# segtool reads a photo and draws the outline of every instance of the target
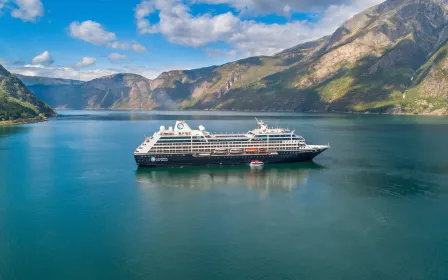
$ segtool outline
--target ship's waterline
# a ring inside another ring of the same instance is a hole
[[[136,163],[141,167],[201,166],[224,165],[238,165],[249,164],[255,160],[265,163],[288,163],[310,161],[329,148],[329,146],[319,145],[307,145],[303,137],[296,135],[294,131],[282,128],[269,128],[265,122],[257,119],[258,127],[245,133],[235,134],[216,134],[206,131],[204,126],[200,125],[198,130],[191,129],[186,121],[176,121],[173,129],[172,125],[167,129],[163,126],[150,137],[147,137],[134,153]]]

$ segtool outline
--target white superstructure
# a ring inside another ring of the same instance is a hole
[[[298,151],[328,148],[328,146],[313,146],[307,145],[304,138],[295,134],[295,132],[288,129],[278,128],[270,128],[261,120],[257,120],[258,126],[259,127],[244,134],[214,134],[207,132],[201,124],[197,130],[191,128],[186,121],[180,120],[175,123],[174,127],[169,126],[168,128],[161,126],[159,130],[145,140],[135,151],[135,155],[160,154],[200,154],[204,155],[209,154],[213,155],[258,153],[273,153],[281,151]]]

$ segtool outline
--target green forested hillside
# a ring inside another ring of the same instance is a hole
[[[22,82],[14,75],[10,73],[0,65],[0,121],[6,121],[20,119],[28,119],[35,118],[39,116],[46,117],[55,115],[55,112],[49,106],[42,102],[26,88]]]

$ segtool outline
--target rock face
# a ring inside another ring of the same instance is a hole
[[[56,113],[47,105],[41,101],[27,89],[25,85],[14,75],[9,72],[0,64],[0,121],[7,121],[19,119],[30,119],[38,117],[47,117],[56,115]]]
[[[446,69],[448,30],[448,0],[389,0],[357,15],[346,22],[330,36],[294,47],[273,56],[253,57],[218,66],[186,71],[171,71],[160,75],[157,79],[149,80],[139,76],[127,74],[110,76],[75,86],[48,86],[36,85],[30,87],[37,95],[53,106],[75,108],[160,109],[227,109],[250,110],[346,111],[436,114],[445,114],[448,107],[447,98]]]

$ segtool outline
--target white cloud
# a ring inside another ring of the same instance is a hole
[[[162,68],[139,66],[134,65],[130,65],[128,66],[124,66],[125,71],[141,75],[149,79],[153,79],[157,78],[160,74],[161,73],[165,71],[176,70],[174,69],[179,70],[179,67],[173,67],[175,68],[170,67]]]
[[[135,52],[147,52],[147,49],[142,45],[136,42],[133,42],[132,47],[131,45],[131,49]]]
[[[107,46],[114,49],[128,50],[130,48],[130,44],[126,42],[119,42],[115,41],[117,42],[108,43]]]
[[[9,0],[0,0],[0,16],[1,14],[2,11],[1,11],[5,6],[8,1]]]
[[[44,8],[42,2],[39,0],[0,0],[0,16],[3,8],[10,10],[11,16],[15,18],[18,18],[25,22],[36,22],[38,18],[44,16]],[[12,4],[7,5],[9,1]]]
[[[96,59],[92,57],[83,57],[81,61],[76,63],[75,67],[78,68],[86,67],[92,65],[96,63]]]
[[[142,2],[136,6],[135,11],[134,17],[136,17],[138,30],[143,34],[148,33],[156,33],[158,32],[156,28],[151,26],[149,21],[145,17],[154,12],[154,4],[150,1],[144,1]]]
[[[146,48],[140,44],[136,42],[130,43],[117,40],[117,37],[115,33],[107,31],[101,24],[90,20],[82,22],[72,22],[69,26],[69,32],[72,37],[85,41],[98,46],[105,46],[109,48],[124,50],[131,50],[137,52],[142,52],[146,51]]]
[[[213,4],[227,4],[246,14],[270,14],[275,13],[275,14],[288,16],[289,12],[296,11],[301,12],[305,11],[312,12],[323,12],[328,6],[335,5],[346,5],[351,3],[351,0],[278,0],[274,1],[270,0],[197,0],[195,2]]]
[[[181,3],[159,0],[154,1],[143,1],[135,8],[135,17],[137,21],[137,25],[139,32],[143,34],[148,33],[161,33],[165,35],[169,41],[190,46],[200,46],[212,42],[218,41],[222,38],[229,37],[241,21],[230,12],[214,16],[208,14],[196,16],[191,15],[188,7]],[[158,24],[151,25],[145,17],[158,10],[160,20]]]
[[[37,65],[49,65],[54,63],[54,61],[51,55],[48,51],[44,51],[43,53],[36,56],[32,59],[32,64]]]
[[[38,17],[42,17],[44,14],[44,9],[42,4],[40,0],[14,0],[14,2],[17,6],[17,8],[14,8],[11,12],[11,16],[13,17],[23,19],[21,20],[26,21],[35,22],[36,21]]]
[[[37,76],[55,78],[61,78],[88,81],[97,78],[110,75],[129,72],[138,74],[150,79],[154,79],[163,72],[181,68],[176,66],[160,68],[153,68],[142,66],[131,65],[116,69],[95,69],[86,71],[82,71],[71,67],[57,66],[29,65],[18,67],[6,67],[10,72],[27,76]]]
[[[124,55],[123,55],[116,53],[111,53],[108,55],[108,59],[112,62],[122,61],[127,59],[128,58]]]
[[[203,46],[213,42],[224,42],[229,44],[231,48],[247,56],[254,55],[269,55],[304,42],[319,38],[332,33],[343,22],[365,8],[381,3],[384,0],[310,0],[304,1],[282,0],[277,1],[237,0],[219,0],[201,1],[209,3],[226,3],[242,9],[252,7],[264,7],[266,11],[279,8],[279,13],[287,15],[301,7],[309,7],[332,3],[343,3],[329,6],[322,13],[322,17],[318,22],[300,21],[293,21],[283,24],[266,24],[257,22],[253,20],[245,20],[240,17],[229,12],[213,16],[209,14],[193,15],[188,7],[178,0],[153,0],[142,2],[136,6],[134,16],[137,21],[137,29],[143,34],[161,33],[171,42],[194,47]],[[157,12],[159,16],[159,22],[151,24],[147,16]]]
[[[238,55],[238,52],[235,50],[229,50],[214,48],[206,48],[205,51],[208,57],[215,58],[229,57],[234,58]]]
[[[70,35],[75,38],[91,43],[95,45],[106,45],[111,43],[111,42],[116,40],[116,36],[114,33],[106,31],[101,24],[90,20],[88,20],[81,23],[79,22],[72,22],[69,27]]]
[[[81,71],[70,67],[58,66],[29,65],[26,65],[22,67],[8,67],[8,70],[12,72],[17,74],[21,74],[27,76],[39,76],[55,78],[61,78],[79,80],[86,81],[90,80],[104,76],[115,74],[122,72],[118,69],[98,69],[86,71]]]

